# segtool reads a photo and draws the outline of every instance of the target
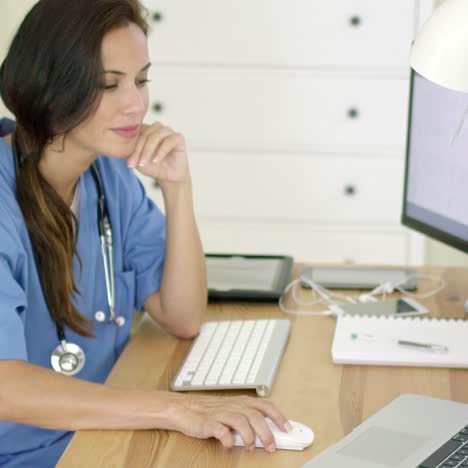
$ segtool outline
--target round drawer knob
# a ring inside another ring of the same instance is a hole
[[[154,12],[152,16],[153,21],[156,22],[161,22],[163,18],[163,16],[161,12]]]
[[[356,15],[353,15],[349,20],[350,25],[354,27],[358,27],[361,25],[362,21],[361,17]]]
[[[154,104],[153,102],[152,108],[153,112],[157,113],[161,113],[164,109],[164,107],[162,103],[160,102],[155,102]]]
[[[352,119],[356,119],[358,118],[360,114],[358,109],[356,108],[350,108],[347,113],[349,118]]]
[[[348,196],[353,196],[356,194],[357,190],[356,186],[351,184],[349,184],[345,186],[344,191],[345,195]]]

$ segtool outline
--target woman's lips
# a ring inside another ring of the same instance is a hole
[[[125,138],[131,139],[134,138],[138,135],[140,127],[138,126],[135,126],[131,127],[127,127],[115,128],[111,130],[116,133],[116,134]]]

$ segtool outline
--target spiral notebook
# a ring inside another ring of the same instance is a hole
[[[343,364],[438,367],[468,368],[468,321],[451,319],[446,319],[382,316],[363,316],[345,314],[338,316],[332,348],[332,358],[334,363]],[[434,344],[432,348],[425,347]]]

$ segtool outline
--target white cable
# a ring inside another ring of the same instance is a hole
[[[382,294],[382,300],[385,300],[389,294],[396,290],[400,291],[403,295],[417,299],[424,299],[432,296],[436,294],[446,287],[447,283],[442,277],[434,275],[419,273],[421,274],[416,273],[407,276],[405,280],[395,284],[391,284],[390,282],[383,283],[369,293],[367,294],[360,294],[359,299],[373,300],[376,302],[375,296]],[[411,292],[403,287],[401,286],[408,282],[408,280],[413,278],[420,279],[427,279],[439,282],[438,286],[428,292],[420,294]]]
[[[394,288],[398,290],[403,293],[403,294],[416,299],[424,299],[432,296],[436,294],[442,290],[446,287],[447,283],[442,277],[434,275],[426,274],[413,274],[408,276],[408,279],[414,277],[418,279],[427,279],[437,281],[440,283],[435,289],[427,293],[417,294],[418,293],[413,293],[399,286],[404,283],[405,285],[406,281],[396,285]]]
[[[362,299],[377,301],[375,297],[379,294],[383,294],[381,300],[385,300],[389,294],[396,290],[400,291],[403,295],[417,299],[426,299],[436,294],[446,287],[447,283],[442,277],[434,275],[419,273],[415,273],[407,276],[406,279],[398,283],[394,284],[387,282],[381,284],[369,293],[360,294],[359,298],[363,303]],[[419,294],[417,293],[413,293],[401,286],[408,282],[408,280],[413,278],[420,279],[427,279],[439,282],[438,286],[428,292]]]
[[[313,294],[317,293],[321,295],[320,299],[313,301],[308,301],[308,302],[298,299],[295,293],[296,286],[302,282],[301,278],[298,278],[289,283],[281,295],[279,299],[279,306],[282,311],[287,314],[291,314],[307,316],[323,316],[332,314],[328,309],[318,312],[292,309],[288,309],[284,304],[284,298],[291,288],[292,290],[292,296],[295,304],[299,306],[308,306],[317,305],[324,302],[328,302],[327,294],[318,291],[323,288],[315,283],[313,289],[312,287]]]
[[[308,278],[304,277],[297,278],[288,284],[279,299],[279,306],[283,313],[307,316],[322,316],[337,315],[340,311],[340,303],[332,298],[339,298],[342,300],[353,303],[368,301],[378,302],[377,295],[382,294],[381,300],[385,300],[389,294],[396,290],[400,291],[404,295],[417,299],[424,299],[432,296],[436,294],[446,287],[447,283],[442,277],[428,274],[416,274],[407,275],[405,280],[395,284],[389,282],[385,282],[374,288],[371,292],[362,294],[358,296],[352,296],[332,291],[324,287]],[[423,279],[427,279],[439,282],[439,285],[434,289],[426,293],[419,294],[410,292],[402,287],[410,278]],[[293,309],[288,309],[284,304],[284,298],[291,289],[292,300],[295,306],[304,307],[314,306],[323,303],[327,304],[328,308],[319,312]],[[304,301],[297,296],[297,284],[306,284],[311,288],[313,299],[312,301]]]
[[[305,277],[301,277],[300,280],[303,284],[307,284],[311,288],[313,292],[317,291],[326,302],[333,304],[339,304],[331,298],[336,297],[341,299],[352,303],[356,303],[356,300],[353,298],[344,294],[336,292],[326,288],[315,282],[309,278]],[[300,300],[295,302],[299,304]],[[296,300],[295,296],[292,297]],[[302,304],[306,305],[307,303]]]

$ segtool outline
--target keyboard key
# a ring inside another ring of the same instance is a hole
[[[240,332],[238,341],[237,341],[232,353],[229,358],[224,369],[219,381],[220,384],[225,385],[231,384],[233,378],[248,342],[251,333],[254,326],[254,321],[245,321]]]
[[[269,321],[267,326],[265,332],[262,342],[255,357],[254,361],[247,377],[247,383],[250,384],[254,383],[261,364],[265,355],[266,350],[274,328],[274,321]]]
[[[435,468],[458,448],[462,445],[460,441],[455,440],[451,439],[444,444],[422,463],[417,468]]]
[[[184,364],[182,369],[180,370],[176,380],[175,385],[180,386],[191,382],[193,375],[197,368],[200,360],[209,344],[213,333],[216,329],[217,325],[215,322],[209,322],[202,325],[199,335],[196,340],[187,359]]]
[[[233,381],[234,384],[242,384],[246,381],[247,375],[252,365],[253,358],[257,353],[260,342],[263,336],[266,324],[266,321],[258,321],[255,325],[253,330],[248,344],[245,349],[234,378]]]
[[[203,383],[220,348],[229,325],[227,322],[221,322],[217,328],[208,348],[202,358],[200,364],[197,369],[194,377],[192,380],[192,385],[197,386]]]
[[[444,463],[444,466],[449,467],[454,467],[458,466],[459,462],[459,461],[446,460]]]
[[[217,383],[224,366],[229,355],[232,351],[233,346],[238,335],[241,327],[241,323],[236,323],[235,325],[231,326],[228,332],[221,348],[206,379],[205,384],[208,385],[213,385]]]

